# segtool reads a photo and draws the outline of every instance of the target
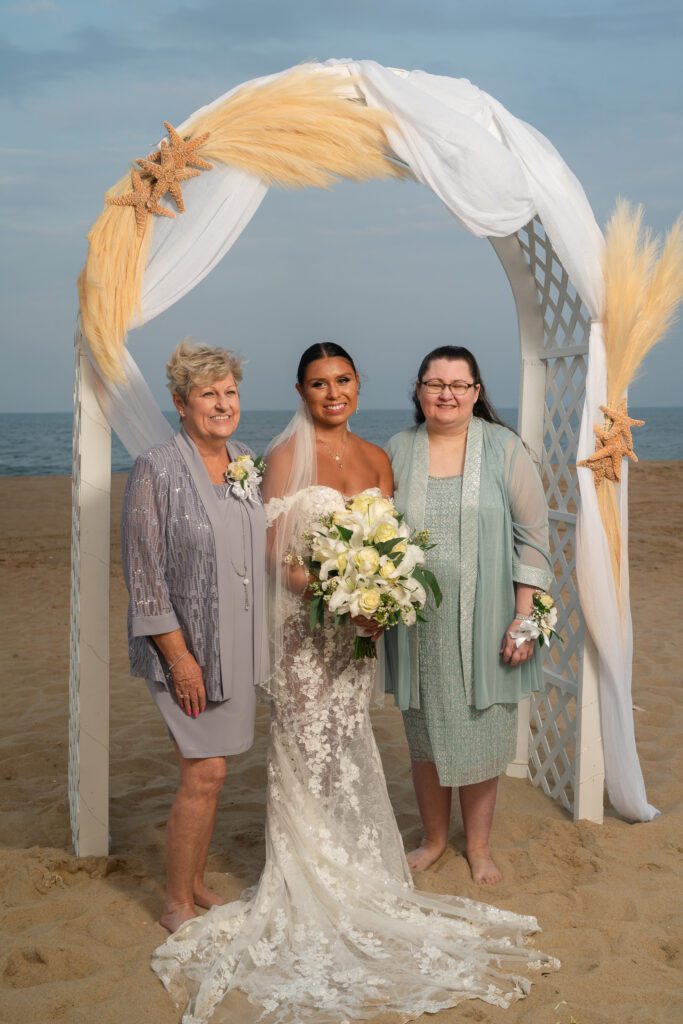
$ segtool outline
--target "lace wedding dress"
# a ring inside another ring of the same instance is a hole
[[[354,628],[328,625],[311,635],[306,607],[292,595],[283,611],[285,654],[274,690],[268,771],[266,863],[259,883],[236,901],[187,922],[154,952],[153,967],[173,996],[187,1003],[183,1024],[205,1024],[232,990],[241,989],[255,1006],[253,1020],[334,1024],[393,1011],[404,1021],[475,997],[504,1008],[530,988],[526,970],[555,968],[557,962],[528,946],[522,937],[539,929],[536,920],[462,898],[414,890],[370,723],[369,708],[376,668],[373,661],[353,661]],[[327,487],[313,486],[288,498],[271,500],[266,508],[271,521],[292,502],[302,502],[303,522],[344,504],[341,494]],[[238,1019],[245,1019],[243,1002]]]

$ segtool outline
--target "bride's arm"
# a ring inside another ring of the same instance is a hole
[[[280,571],[282,581],[289,590],[298,596],[303,596],[308,586],[309,575],[305,567],[294,558],[291,562],[286,561],[288,554],[284,533],[289,526],[288,518],[290,514],[286,493],[292,466],[292,451],[287,443],[276,448],[269,454],[262,486],[262,491],[268,523],[266,546],[267,564],[270,574]]]

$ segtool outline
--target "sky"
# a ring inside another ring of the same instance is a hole
[[[1,411],[62,411],[71,408],[76,278],[86,256],[86,232],[101,210],[103,194],[137,155],[144,155],[162,134],[164,119],[176,124],[236,84],[313,59],[348,57],[469,79],[549,137],[580,180],[602,226],[620,194],[645,206],[647,223],[657,232],[666,231],[683,207],[683,8],[676,2],[505,0],[348,0],[343,4],[310,0],[6,0],[0,3],[0,336],[3,364],[0,385]],[[129,347],[160,402],[171,407],[164,389],[164,361],[183,336],[235,349],[247,357],[242,404],[251,409],[293,408],[293,377],[300,352],[315,340],[336,340],[353,353],[363,378],[363,400],[367,408],[403,407],[422,355],[440,343],[466,344],[475,351],[494,401],[505,408],[517,404],[519,350],[514,301],[491,244],[467,234],[428,190],[411,182],[336,185],[332,191],[270,192],[243,235],[214,272],[177,305],[129,336]],[[683,331],[680,324],[650,356],[630,395],[633,405],[682,405]]]

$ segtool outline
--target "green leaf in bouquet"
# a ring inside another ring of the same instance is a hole
[[[398,544],[402,542],[403,538],[396,537],[383,542],[374,542],[373,545],[380,555],[389,555]],[[399,552],[398,554],[403,554]]]
[[[324,614],[324,605],[322,595],[317,595],[311,599],[309,610],[309,628],[311,632],[314,632],[318,624],[322,625]]]
[[[423,566],[420,567],[420,573],[423,578],[422,582],[431,590],[434,598],[435,604],[437,608],[442,604],[443,596],[439,584],[434,574]]]
[[[336,527],[338,533],[341,539],[348,542],[353,536],[353,531],[345,527],[341,526],[337,524]]]

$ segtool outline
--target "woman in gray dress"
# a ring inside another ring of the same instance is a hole
[[[490,838],[499,776],[514,755],[517,729],[517,702],[542,687],[541,662],[532,641],[516,645],[510,634],[531,611],[534,590],[548,588],[551,582],[546,501],[539,474],[518,436],[502,424],[488,401],[475,358],[465,347],[443,346],[428,354],[421,364],[413,396],[417,426],[392,437],[388,445],[395,481],[395,502],[413,528],[428,528],[434,547],[428,554],[428,565],[436,573],[445,597],[440,608],[429,612],[429,621],[410,631],[391,630],[387,639],[390,683],[403,714],[411,758],[413,779],[424,832],[422,844],[407,857],[411,868],[423,871],[442,855],[447,845],[453,787],[458,787],[468,860],[474,881],[494,885],[502,876],[491,855]]]
[[[149,691],[163,717],[176,750],[180,768],[180,783],[166,829],[166,906],[160,922],[172,932],[196,913],[195,906],[210,907],[223,901],[205,885],[204,874],[220,790],[226,773],[225,756],[246,751],[253,743],[256,684],[262,679],[265,575],[265,520],[257,476],[245,445],[231,439],[241,418],[238,384],[242,377],[240,360],[225,349],[180,344],[166,364],[168,383],[182,426],[174,438],[147,451],[136,460],[127,483],[122,514],[123,571],[130,596],[128,623],[131,674],[146,679]]]

